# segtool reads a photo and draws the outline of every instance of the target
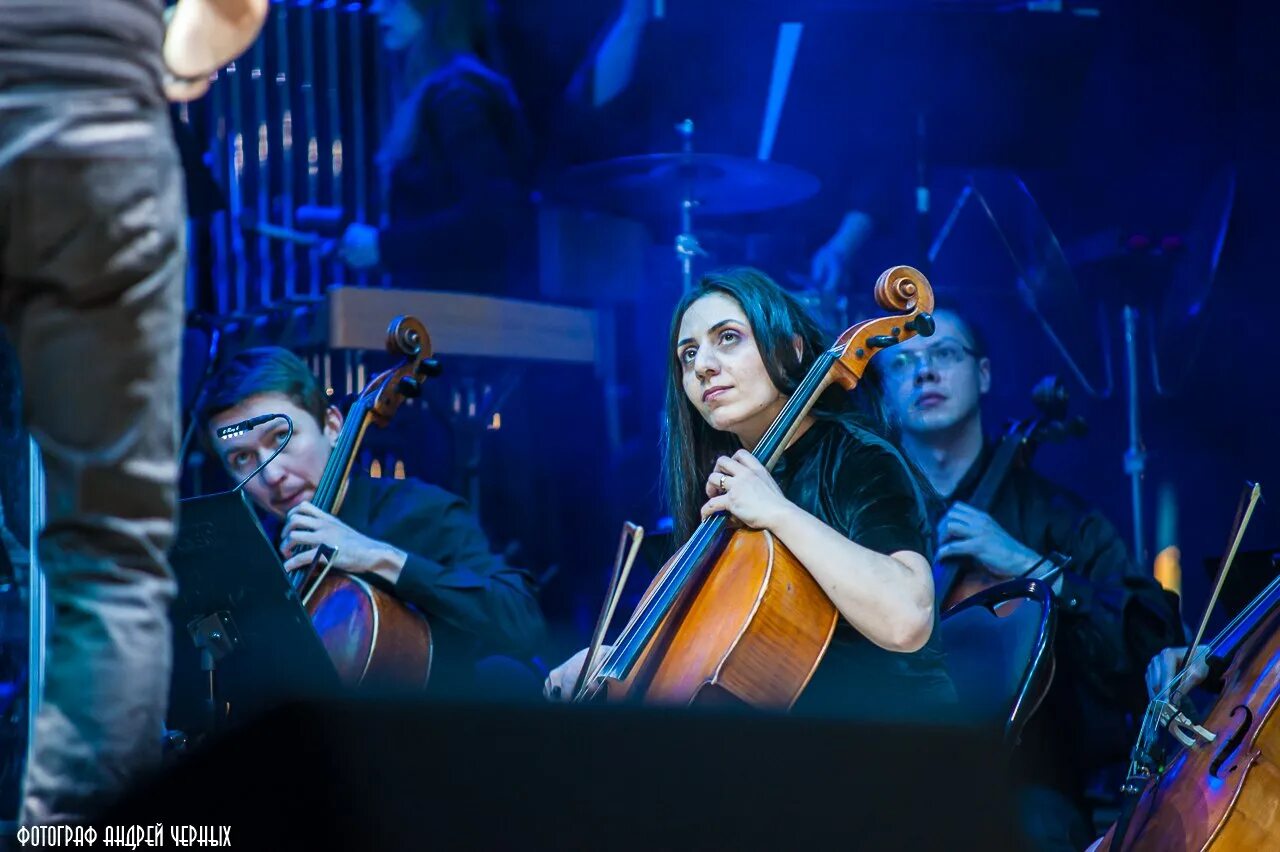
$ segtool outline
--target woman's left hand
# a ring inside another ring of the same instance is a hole
[[[720,511],[728,512],[744,525],[756,529],[769,529],[781,513],[791,506],[772,476],[752,454],[743,448],[730,457],[720,456],[706,484],[706,493],[711,499],[701,508],[702,519]]]

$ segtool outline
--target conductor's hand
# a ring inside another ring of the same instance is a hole
[[[340,258],[350,267],[357,270],[367,269],[375,266],[380,262],[379,232],[376,227],[360,223],[352,223],[346,229],[341,239],[338,251]]]
[[[543,696],[550,701],[569,702],[573,697],[572,692],[584,664],[588,649],[584,648],[552,670],[544,682]],[[611,652],[613,646],[607,645],[601,645],[596,658],[597,662]]]
[[[179,103],[194,101],[207,93],[210,87],[210,79],[206,77],[187,80],[167,77],[163,83],[164,92],[166,97],[170,102]]]
[[[164,15],[166,29],[163,47],[164,68],[176,79],[165,82],[165,95],[172,101],[189,101],[199,97],[209,89],[209,78],[213,72],[242,54],[258,37],[269,11],[270,0],[180,0],[177,4],[166,8]]]

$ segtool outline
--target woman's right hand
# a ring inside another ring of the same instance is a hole
[[[544,696],[548,701],[569,702],[573,697],[572,692],[584,664],[588,649],[584,648],[552,670],[544,682]],[[596,663],[613,650],[611,645],[602,645],[596,657]]]

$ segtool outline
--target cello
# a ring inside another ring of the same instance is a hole
[[[1280,848],[1280,722],[1275,711],[1280,699],[1280,580],[1278,576],[1197,655],[1213,660],[1231,660],[1222,678],[1223,691],[1201,726],[1193,724],[1179,711],[1177,687],[1190,667],[1184,663],[1181,674],[1149,705],[1124,792],[1139,796],[1130,815],[1111,827],[1105,836],[1091,848],[1117,852],[1200,850],[1255,850]],[[1161,769],[1153,758],[1157,735],[1165,726],[1185,746]],[[1244,527],[1260,493],[1255,485],[1253,496],[1219,576],[1218,591],[1242,536]]]
[[[1009,472],[1017,465],[1026,466],[1039,443],[1082,434],[1085,428],[1082,418],[1066,419],[1068,396],[1066,388],[1056,376],[1045,376],[1032,391],[1033,404],[1040,411],[1037,416],[1010,424],[994,450],[990,461],[968,503],[982,512],[989,512]],[[993,574],[972,560],[964,559],[939,561],[934,570],[944,578],[955,577],[944,594],[941,609],[944,614],[966,599],[1012,579]],[[1000,617],[1006,617],[1016,609],[1015,604],[1000,607],[995,613]]]
[[[295,571],[290,578],[344,686],[420,690],[425,688],[430,675],[433,647],[430,625],[422,614],[359,576],[332,569],[319,563],[320,551],[309,569]],[[400,356],[400,363],[372,378],[349,409],[311,502],[325,513],[336,514],[341,507],[347,482],[366,430],[372,423],[384,428],[405,399],[419,396],[422,380],[439,373],[439,364],[432,358],[430,339],[423,322],[411,316],[398,316],[389,325],[386,348],[390,354]]]
[[[789,710],[805,688],[832,639],[839,611],[800,562],[768,531],[733,527],[723,511],[703,520],[683,547],[661,568],[607,656],[590,672],[572,698],[576,703],[597,700],[685,705],[742,704],[763,709]],[[819,396],[834,383],[852,392],[875,352],[916,335],[933,333],[933,292],[925,276],[911,267],[897,266],[883,272],[874,288],[877,304],[894,315],[860,322],[847,330],[817,359],[751,453],[771,471]]]

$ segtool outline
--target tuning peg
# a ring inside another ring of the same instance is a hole
[[[437,377],[442,374],[443,368],[438,359],[432,358],[426,358],[421,361],[417,368],[417,372],[420,378]]]
[[[892,335],[877,335],[868,338],[866,342],[869,347],[876,348],[886,348],[899,342],[898,338]]]
[[[907,330],[915,331],[920,336],[928,337],[934,334],[936,327],[935,321],[931,314],[926,312],[920,312],[914,319],[906,323]]]
[[[421,392],[421,385],[418,380],[410,376],[402,376],[398,383],[398,389],[401,394],[408,398],[417,398]]]
[[[1050,374],[1044,377],[1037,382],[1032,391],[1033,404],[1042,410],[1057,418],[1065,417],[1065,411],[1069,401],[1069,393],[1066,386],[1058,376]]]

